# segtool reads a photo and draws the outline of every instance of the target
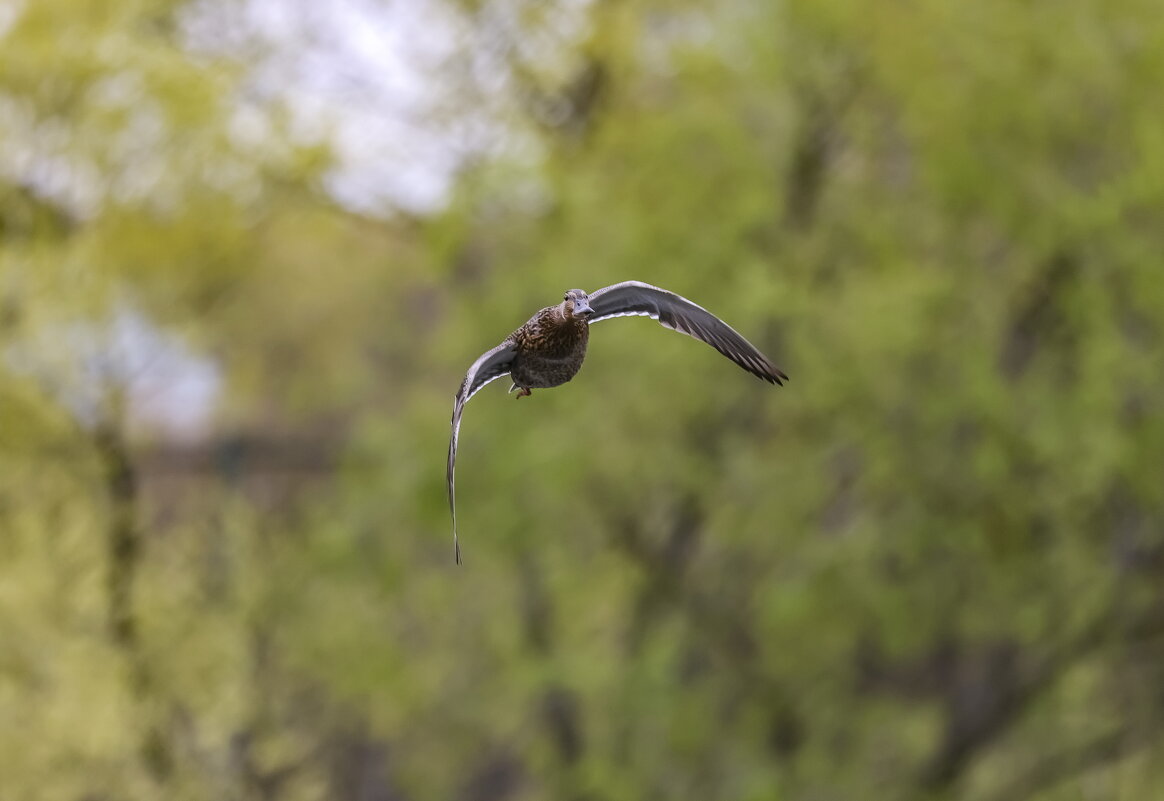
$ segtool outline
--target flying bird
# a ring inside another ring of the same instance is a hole
[[[461,561],[456,525],[454,472],[460,426],[464,404],[487,384],[506,375],[512,378],[511,392],[518,390],[517,398],[531,395],[531,389],[556,387],[569,381],[578,373],[585,358],[591,324],[610,318],[628,316],[649,316],[666,327],[703,341],[756,377],[780,386],[788,377],[757,349],[727,324],[705,309],[673,292],[638,281],[627,281],[602,288],[589,295],[581,289],[572,289],[566,292],[560,304],[542,309],[495,347],[482,354],[470,367],[455,397],[447,465],[447,487],[453,526],[456,563]]]

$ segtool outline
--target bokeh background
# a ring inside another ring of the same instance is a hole
[[[1158,1],[541,0],[11,0],[0,5],[0,797],[37,800],[233,799],[381,801],[543,799],[1149,799],[1164,795],[1164,21]],[[468,405],[461,440],[458,507],[466,565],[455,567],[443,474],[452,396],[470,362],[568,287],[594,288],[631,278],[664,285],[721,314],[793,377],[784,389],[757,382],[707,347],[639,318],[596,326],[587,365],[571,385],[515,404],[499,381]]]

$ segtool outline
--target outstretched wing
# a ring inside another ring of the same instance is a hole
[[[755,347],[723,321],[705,309],[675,293],[637,281],[627,281],[597,290],[589,296],[589,303],[594,312],[589,319],[591,323],[619,316],[650,316],[666,327],[705,342],[747,371],[768,382],[779,385],[789,378]]]
[[[456,563],[460,563],[459,541],[457,535],[455,505],[455,463],[461,419],[465,403],[485,385],[509,373],[516,351],[516,344],[508,340],[485,353],[475,361],[468,371],[456,396],[451,422],[451,436],[449,446],[447,464],[447,486],[450,509],[452,516]]]

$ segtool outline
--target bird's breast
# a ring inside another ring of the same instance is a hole
[[[584,360],[588,341],[588,325],[583,321],[539,326],[530,330],[520,343],[511,372],[512,380],[521,387],[548,387],[557,386],[570,380],[579,370]]]
[[[584,322],[579,323],[562,323],[542,327],[537,337],[530,340],[528,351],[549,358],[568,358],[576,355],[580,357],[584,355],[588,341],[589,326]]]

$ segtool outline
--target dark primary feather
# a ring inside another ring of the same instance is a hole
[[[451,422],[452,430],[448,453],[447,470],[447,486],[449,502],[453,523],[456,563],[460,563],[459,542],[456,527],[455,498],[455,463],[461,419],[465,403],[477,392],[488,383],[508,374],[517,350],[516,345],[510,338],[478,357],[469,369],[456,396]]]
[[[780,386],[788,377],[756,348],[727,324],[705,309],[675,293],[637,281],[627,281],[597,290],[589,296],[590,305],[594,312],[589,323],[620,316],[648,316],[659,321],[662,325],[705,342],[755,376]]]

